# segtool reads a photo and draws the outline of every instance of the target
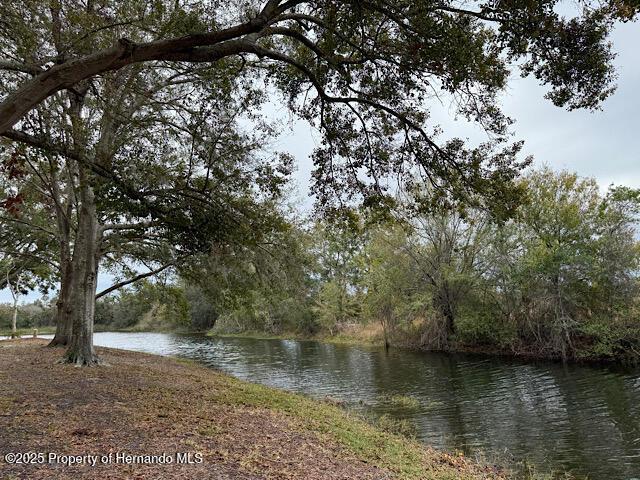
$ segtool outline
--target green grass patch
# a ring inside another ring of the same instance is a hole
[[[324,436],[340,445],[348,452],[361,459],[393,472],[395,478],[408,480],[429,479],[433,480],[478,478],[477,476],[460,471],[456,468],[439,465],[437,469],[433,470],[427,466],[426,451],[421,444],[397,434],[386,432],[380,428],[364,421],[361,417],[332,405],[312,399],[303,395],[282,391],[260,385],[247,383],[230,377],[221,376],[223,383],[214,399],[220,403],[263,408],[285,414],[306,430],[312,431]]]
[[[402,395],[396,394],[394,395],[387,395],[380,397],[380,402],[388,405],[393,408],[409,410],[417,410],[421,405],[419,400],[414,397],[407,395]]]
[[[372,423],[378,428],[386,432],[403,436],[410,439],[415,439],[417,431],[413,423],[405,419],[397,419],[385,414],[372,420]]]

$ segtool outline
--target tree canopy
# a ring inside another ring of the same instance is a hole
[[[549,87],[547,97],[557,105],[569,108],[596,108],[614,90],[613,51],[607,37],[615,21],[633,20],[639,9],[636,1],[579,2],[574,8],[557,1],[506,1],[463,4],[428,0],[321,1],[299,0],[174,2],[162,1],[103,2],[57,1],[46,3],[23,0],[7,6],[0,30],[0,66],[4,88],[0,109],[0,133],[18,139],[12,127],[18,128],[33,109],[62,90],[77,90],[82,83],[137,64],[172,65],[189,63],[223,65],[242,78],[262,78],[288,98],[289,109],[321,129],[323,140],[313,155],[316,166],[314,191],[328,204],[346,196],[379,203],[389,180],[416,169],[435,187],[433,202],[467,199],[480,192],[496,207],[511,213],[520,195],[508,186],[523,164],[516,159],[520,144],[508,144],[509,119],[500,110],[497,99],[514,67]],[[437,128],[429,122],[429,103],[443,95],[449,96],[460,113],[484,126],[491,140],[479,148],[467,148],[462,140],[439,141]]]

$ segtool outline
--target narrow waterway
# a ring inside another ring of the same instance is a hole
[[[327,396],[347,402],[351,407],[378,415],[387,414],[398,419],[406,419],[414,426],[419,439],[436,447],[516,461],[528,461],[543,471],[566,470],[593,480],[640,479],[640,371],[548,363],[528,363],[485,357],[375,349],[327,344],[311,341],[265,340],[151,333],[99,333],[94,336],[97,345],[191,358],[245,380],[308,394],[317,397]],[[417,399],[413,405],[402,407],[388,398],[399,394]]]

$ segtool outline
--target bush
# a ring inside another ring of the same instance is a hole
[[[503,348],[511,344],[516,339],[516,333],[514,327],[507,324],[502,317],[497,306],[488,306],[475,302],[471,305],[464,305],[460,310],[456,318],[456,335],[455,340],[463,344],[472,345],[488,345]]]
[[[577,337],[580,343],[577,353],[578,358],[589,359],[606,359],[627,358],[636,360],[640,354],[640,323],[631,321],[624,322],[608,319],[593,318],[579,325]]]

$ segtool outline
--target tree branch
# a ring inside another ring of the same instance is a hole
[[[36,76],[44,72],[44,69],[37,65],[23,63],[6,60],[0,60],[0,70],[12,71],[21,73],[25,73]]]
[[[138,44],[123,38],[114,47],[86,56],[73,59],[52,67],[24,84],[0,103],[0,133],[4,133],[14,125],[29,111],[44,100],[59,91],[73,86],[81,81],[109,71],[117,70],[132,64],[155,60],[185,61],[192,62],[211,62],[232,55],[244,52],[243,47],[246,43],[237,41],[246,35],[257,32],[264,28],[271,18],[265,15],[274,15],[278,12],[267,6],[273,3],[277,6],[278,2],[270,2],[259,16],[247,22],[215,32],[188,35],[179,38],[142,43]]]
[[[98,293],[95,298],[98,299],[114,291],[143,279],[160,273],[173,265],[173,263],[170,263],[159,268],[155,270],[138,275],[130,279],[117,283],[106,289]]]

